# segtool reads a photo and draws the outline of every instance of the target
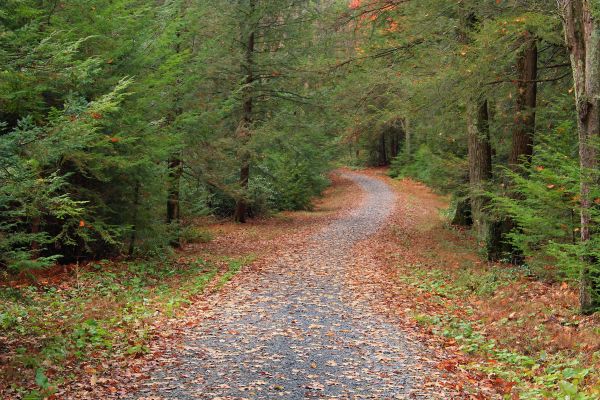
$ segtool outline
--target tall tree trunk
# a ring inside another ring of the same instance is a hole
[[[405,138],[403,122],[399,120],[395,120],[392,124],[390,130],[390,137],[391,142],[390,157],[393,159],[397,157],[399,153],[400,149],[400,144]]]
[[[509,156],[509,168],[515,172],[523,162],[529,162],[533,154],[533,150],[535,126],[535,110],[537,103],[537,63],[538,59],[537,42],[527,31],[524,38],[526,41],[524,50],[517,61],[518,78],[516,88],[517,90],[512,144]],[[488,259],[493,261],[509,258],[511,263],[518,264],[522,263],[523,259],[522,253],[506,240],[506,234],[517,228],[514,220],[509,215],[491,222],[487,250]],[[510,190],[511,183],[506,181],[510,196],[515,197],[518,195]]]
[[[169,171],[168,172],[167,206],[166,219],[167,224],[171,224],[175,225],[179,223],[180,219],[180,182],[183,170],[182,161],[179,154],[174,156],[169,160],[168,167]],[[171,242],[172,247],[179,247],[180,243],[179,234],[176,234],[176,237]]]
[[[380,141],[380,158],[379,162],[380,166],[384,166],[388,165],[387,153],[385,135],[385,131],[381,134]]]
[[[600,86],[600,25],[593,13],[593,0],[558,0],[563,16],[564,29],[566,43],[569,49],[574,81],[578,128],[581,177],[580,190],[581,204],[580,220],[581,226],[581,240],[585,246],[590,242],[592,233],[591,227],[592,223],[591,214],[592,201],[590,193],[592,187],[598,184],[597,170],[598,166],[598,154],[594,145],[600,135],[600,119],[599,108]],[[583,313],[591,312],[598,304],[598,299],[593,297],[595,286],[591,278],[591,265],[599,262],[590,256],[584,256],[584,264],[580,276],[580,306]]]
[[[398,135],[395,128],[392,128],[389,130],[390,134],[390,139],[389,137],[390,143],[390,150],[389,155],[391,160],[395,158],[397,154],[397,149]]]
[[[253,118],[252,114],[253,110],[253,92],[252,85],[255,79],[254,74],[255,31],[255,27],[251,27],[246,39],[245,48],[245,63],[244,67],[245,77],[245,86],[243,91],[244,95],[242,120],[238,129],[238,135],[241,140],[240,146],[244,147],[250,135]],[[247,193],[250,171],[250,156],[243,148],[241,154],[240,181],[241,193],[237,200],[235,209],[234,218],[236,222],[244,223],[246,221],[247,207]],[[250,15],[253,16],[255,9],[255,0],[250,0],[249,6],[250,8]]]
[[[489,125],[488,104],[486,99],[478,103],[474,102],[469,106],[467,111],[468,127],[468,148],[469,170],[469,179],[471,211],[474,227],[479,241],[486,242],[488,233],[488,218],[485,211],[485,207],[488,203],[487,196],[483,193],[486,185],[492,175],[491,149],[489,133]]]
[[[405,142],[404,151],[407,157],[407,160],[410,160],[412,153],[412,136],[410,132],[409,122],[408,119],[404,118],[401,121],[402,128],[404,133]]]
[[[467,128],[467,139],[469,170],[465,181],[469,183],[464,193],[455,195],[457,199],[457,204],[452,223],[458,225],[475,227],[478,239],[484,231],[484,213],[485,199],[482,195],[483,186],[491,174],[491,150],[489,140],[489,132],[487,100],[478,100],[474,98],[468,100],[466,108]],[[477,16],[463,4],[459,6],[460,19],[457,31],[457,41],[465,46],[470,43],[469,33],[474,29],[477,23]]]
[[[128,253],[129,257],[133,256],[135,249],[135,244],[137,237],[137,229],[138,225],[137,221],[140,199],[140,182],[136,181],[134,192],[134,206],[132,218],[132,228],[130,234]]]
[[[509,158],[509,165],[511,169],[515,170],[523,157],[526,161],[530,161],[533,151],[533,145],[535,126],[535,110],[537,103],[537,68],[538,54],[536,40],[532,39],[526,45],[524,52],[519,58],[517,62],[517,67],[519,75],[519,79],[517,83],[517,89],[515,123],[515,128],[513,131],[511,152]]]
[[[241,197],[237,199],[235,211],[234,216],[234,221],[241,223],[246,223],[247,206],[247,202],[246,197]],[[249,162],[244,162],[240,169],[240,173],[239,177],[240,181],[240,185],[244,192],[240,196],[245,196],[248,186],[250,170]]]
[[[166,223],[169,225],[174,225],[176,229],[173,239],[171,241],[171,245],[177,248],[181,246],[179,231],[180,213],[180,182],[183,170],[183,165],[181,151],[177,149],[168,160],[167,198],[166,211]],[[178,103],[180,100],[179,86],[181,83],[181,78],[177,78],[175,83],[174,92],[174,109],[167,117],[169,124],[174,128],[175,133],[177,128],[175,126],[178,117],[182,114],[183,110]],[[176,31],[175,53],[179,54],[181,50],[181,45],[180,40],[181,32]]]

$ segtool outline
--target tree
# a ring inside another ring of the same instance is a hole
[[[523,161],[530,161],[533,150],[535,127],[535,109],[537,105],[537,79],[538,57],[537,40],[531,33],[526,31],[524,39],[525,43],[521,54],[518,58],[517,65],[518,76],[515,106],[515,127],[513,130],[511,151],[509,158],[509,164],[513,170]]]
[[[487,196],[485,195],[486,185],[492,177],[492,162],[489,125],[488,103],[486,99],[471,103],[467,107],[468,156],[469,164],[469,175],[470,197],[471,212],[473,223],[478,239],[484,243],[488,238],[489,218],[485,209],[488,203]]]
[[[592,247],[596,244],[594,238],[597,228],[592,221],[592,209],[594,205],[591,195],[591,187],[598,184],[598,153],[597,148],[600,131],[600,27],[598,20],[598,5],[591,0],[558,0],[563,19],[565,38],[570,54],[573,75],[579,144],[579,157],[581,172],[580,210],[581,228],[581,240],[586,247],[583,256],[586,264],[596,264],[598,260]],[[581,271],[580,286],[580,305],[583,312],[589,312],[596,306],[598,299],[592,295],[598,290],[598,283],[593,280],[590,266],[586,265]]]
[[[254,62],[255,52],[255,40],[257,27],[256,5],[255,0],[248,0],[248,5],[247,14],[243,21],[241,30],[242,34],[242,44],[244,47],[244,60],[243,65],[244,83],[245,85],[242,90],[243,111],[241,120],[239,124],[237,135],[242,142],[247,141],[250,135],[252,127],[254,95],[252,86],[255,80],[255,66]],[[240,173],[240,186],[245,193],[248,188],[250,169],[250,162],[248,154],[242,151]],[[236,201],[236,206],[234,216],[235,221],[244,223],[246,221],[247,203],[244,192]]]

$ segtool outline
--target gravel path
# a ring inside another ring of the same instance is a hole
[[[361,175],[346,173],[346,177],[358,184],[366,194],[361,206],[335,221],[311,239],[308,245],[294,253],[283,256],[252,279],[247,279],[227,295],[211,316],[187,334],[183,348],[173,350],[177,360],[173,365],[153,372],[152,381],[134,398],[143,399],[303,399],[311,398],[376,399],[413,398],[411,387],[420,374],[411,354],[414,350],[396,324],[373,312],[365,302],[349,290],[344,280],[351,261],[351,251],[354,244],[374,233],[382,226],[393,209],[395,197],[391,189],[382,181]]]

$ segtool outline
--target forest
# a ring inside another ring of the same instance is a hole
[[[330,225],[345,230],[343,208],[358,207],[359,192],[377,191],[381,204],[372,206],[345,239],[322,239],[329,247],[302,256],[340,260],[378,234],[360,224],[373,223],[395,238],[370,244],[373,260],[397,267],[386,286],[407,285],[426,300],[401,300],[414,325],[438,347],[454,354],[431,364],[452,383],[449,394],[426,395],[422,398],[593,399],[600,395],[600,65],[600,0],[0,0],[0,398],[12,399],[132,398],[133,386],[105,374],[120,370],[151,376],[159,367],[141,363],[156,354],[161,330],[187,333],[165,322],[203,313],[204,298],[243,299],[244,283],[270,273],[268,260],[285,252]],[[242,396],[223,386],[197,398],[310,398],[313,391],[327,398],[355,398],[322,382],[302,383],[303,397],[283,383],[273,383],[261,375],[247,380],[262,383]],[[453,254],[409,263],[403,245],[423,235]],[[493,314],[487,303],[506,294],[506,303],[519,304],[515,284],[540,315]],[[346,261],[327,267],[318,260],[293,273],[317,268],[304,278],[308,288],[322,266],[347,278]],[[397,398],[394,384],[369,383],[366,398]],[[470,259],[470,269],[443,273],[445,265]],[[386,182],[398,196],[390,201],[376,182]],[[319,374],[322,361],[309,361],[307,374]],[[229,386],[251,387],[241,372]],[[264,281],[276,293],[292,283]],[[346,285],[334,274],[327,281],[334,287]],[[155,388],[167,398],[189,398],[176,390],[169,396]],[[306,326],[328,325],[328,315]],[[392,217],[371,216],[388,207]],[[473,322],[501,321],[505,328]],[[393,336],[410,335],[405,327]],[[325,365],[338,368],[335,357]],[[365,236],[351,236],[364,228]]]

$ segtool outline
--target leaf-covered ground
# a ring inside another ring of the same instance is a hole
[[[221,290],[191,305],[184,319],[171,321],[151,344],[149,354],[126,364],[103,380],[68,388],[61,395],[82,398],[104,396],[131,398],[215,399],[264,398],[450,398],[460,395],[449,379],[442,377],[447,372],[436,369],[437,356],[420,344],[413,332],[404,330],[399,319],[372,307],[371,288],[368,284],[356,285],[350,278],[367,263],[375,265],[375,260],[355,252],[355,245],[369,237],[385,226],[396,204],[396,195],[386,183],[365,175],[345,172],[342,180],[337,177],[333,203],[317,205],[324,218],[298,227],[299,231],[287,235],[273,227],[266,231],[260,226],[245,227],[244,232],[227,224],[213,228],[221,231],[211,243],[194,246],[196,252],[219,252],[229,248],[231,257],[240,257],[240,252],[252,252],[258,257],[251,267],[246,268]],[[285,231],[298,222],[295,215],[282,223]],[[262,242],[257,249],[253,241]]]
[[[378,261],[354,270],[357,287],[378,281],[385,290],[372,293],[374,307],[400,316],[405,322],[406,329],[414,325],[420,341],[441,355],[436,368],[454,373],[456,388],[484,398],[500,395],[508,398],[535,399],[551,398],[590,399],[600,398],[600,390],[598,369],[600,362],[600,321],[598,315],[585,317],[577,314],[577,290],[562,282],[543,282],[529,275],[527,269],[504,264],[491,264],[481,261],[476,244],[469,234],[448,225],[445,213],[448,207],[447,201],[423,185],[410,180],[393,180],[385,177],[385,170],[373,170],[365,172],[385,181],[397,192],[397,207],[383,231],[358,245],[356,251]]]
[[[261,399],[279,398],[290,399],[319,398],[408,398],[409,394],[431,397],[418,385],[427,368],[418,363],[419,349],[409,342],[393,321],[376,313],[347,284],[345,279],[353,265],[352,248],[357,241],[367,237],[383,226],[394,205],[394,193],[382,182],[362,175],[346,174],[367,194],[360,206],[330,224],[322,231],[308,238],[305,244],[294,251],[286,251],[255,274],[242,276],[235,282],[235,289],[224,292],[213,307],[203,314],[198,326],[188,331],[180,343],[163,354],[163,360],[152,368],[149,380],[142,383],[143,387],[134,397],[181,399],[246,398]]]
[[[122,376],[136,374],[138,358],[148,351],[148,344],[162,341],[166,337],[175,336],[188,307],[217,292],[250,261],[255,269],[270,256],[285,248],[292,248],[311,232],[319,229],[351,204],[351,192],[348,188],[349,183],[334,176],[332,185],[311,212],[281,213],[271,218],[255,219],[243,226],[220,220],[199,220],[196,238],[177,254],[150,261],[138,260],[128,261],[108,260],[81,265],[60,266],[31,275],[14,277],[0,283],[0,394],[2,399],[25,398],[40,399],[54,393],[54,398],[69,398],[82,396],[97,398],[115,392],[117,383],[110,375],[113,370],[125,371]]]
[[[577,316],[572,310],[576,301],[574,291],[563,283],[552,284],[536,282],[514,267],[481,263],[469,235],[446,226],[442,212],[448,204],[421,184],[406,180],[398,181],[385,177],[381,169],[354,173],[347,171],[333,176],[333,185],[311,212],[286,213],[240,225],[219,221],[197,221],[208,229],[213,240],[189,244],[176,258],[180,269],[140,274],[135,267],[123,274],[104,275],[100,284],[93,273],[52,276],[32,290],[30,301],[44,299],[46,308],[62,301],[62,311],[47,314],[46,335],[66,336],[62,346],[48,346],[47,339],[37,337],[32,323],[21,333],[1,334],[8,344],[2,351],[5,398],[18,398],[28,391],[7,385],[27,378],[30,388],[41,387],[55,399],[112,398],[142,399],[339,398],[562,398],[597,399],[598,318]],[[63,349],[67,357],[48,357],[48,349]],[[73,299],[80,299],[74,313]]]

